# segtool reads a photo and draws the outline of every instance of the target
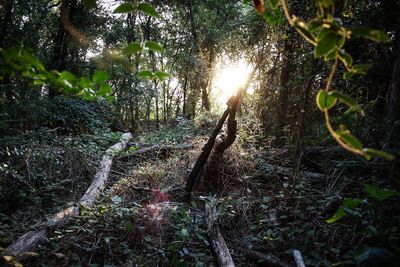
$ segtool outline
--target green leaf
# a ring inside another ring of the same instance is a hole
[[[137,75],[139,78],[148,79],[152,79],[154,76],[153,72],[149,70],[142,70],[144,71],[139,71],[137,74]]]
[[[72,81],[73,83],[76,79],[76,77],[71,73],[67,71],[62,71],[59,76],[59,79],[58,79],[61,83],[69,88],[73,88]]]
[[[324,111],[325,109],[329,110],[331,108],[336,104],[337,100],[337,98],[328,94],[327,94],[325,90],[320,90],[318,94],[317,93],[316,101],[317,105],[321,111]]]
[[[167,73],[162,71],[158,71],[154,74],[156,75],[158,79],[163,80],[169,77],[171,75]]]
[[[368,160],[372,158],[372,157],[376,157],[383,158],[389,160],[394,160],[395,158],[394,156],[386,152],[381,151],[369,148],[364,148],[362,151],[364,152],[365,156]]]
[[[97,0],[83,0],[84,5],[88,8],[96,8],[97,6]]]
[[[103,96],[108,95],[112,93],[112,87],[110,85],[106,84],[102,84],[99,89],[97,93],[98,96]]]
[[[314,32],[320,29],[323,24],[323,21],[319,18],[314,18],[310,20],[307,24],[307,28],[308,28],[310,32]]]
[[[335,90],[329,92],[330,95],[335,97],[348,106],[359,112],[362,112],[362,110],[356,100],[349,96],[345,94]]]
[[[355,27],[351,28],[352,33],[357,36],[360,37],[361,37],[374,41],[378,42],[382,42],[386,43],[390,41],[390,40],[389,36],[385,33],[381,31],[369,29],[370,28],[363,27],[359,26],[361,27]]]
[[[127,55],[131,55],[135,54],[139,52],[143,49],[141,45],[137,42],[133,42],[135,43],[131,43],[126,46],[123,50],[123,52]]]
[[[151,4],[147,3],[140,3],[137,8],[137,9],[146,14],[150,16],[156,17],[160,17],[160,16],[156,10]]]
[[[347,214],[341,206],[336,212],[330,219],[324,221],[327,222],[329,224],[330,224],[334,223],[347,215]]]
[[[270,4],[271,8],[275,10],[276,9],[277,9],[279,4],[279,0],[270,0]]]
[[[356,64],[354,65],[353,65],[350,71],[355,74],[364,75],[366,75],[368,70],[372,67],[372,64]]]
[[[127,2],[129,3],[124,3],[117,7],[113,12],[114,13],[127,13],[131,12],[135,10],[135,8],[131,2]]]
[[[364,191],[371,197],[376,199],[381,202],[391,197],[400,195],[399,194],[399,193],[395,191],[383,188],[379,188],[368,184],[363,184],[364,186]]]
[[[361,150],[362,148],[362,144],[359,140],[358,138],[353,135],[347,130],[348,131],[339,131],[338,134],[339,134],[341,139],[347,144],[352,147],[358,150]]]
[[[314,54],[316,58],[321,57],[326,55],[337,47],[340,41],[341,37],[333,32],[329,32],[325,34],[324,34],[322,38],[318,41],[317,45],[314,50]]]
[[[103,83],[108,80],[109,80],[109,76],[107,72],[100,70],[98,70],[98,72],[97,70],[93,76],[93,82],[96,83]]]
[[[351,55],[343,50],[340,50],[339,55],[340,59],[343,63],[344,64],[349,68],[351,67],[353,63],[353,59]]]
[[[342,206],[349,208],[356,207],[363,203],[363,201],[359,199],[349,198],[345,198],[342,203]]]
[[[146,47],[150,50],[158,52],[163,52],[164,50],[164,49],[159,43],[152,41],[146,41],[145,43],[145,47]]]

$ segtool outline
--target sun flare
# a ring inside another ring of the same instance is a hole
[[[218,103],[222,106],[228,101],[229,97],[233,95],[238,89],[246,84],[249,74],[251,71],[251,66],[242,60],[235,62],[219,62],[216,67],[216,70],[214,78],[214,96]]]

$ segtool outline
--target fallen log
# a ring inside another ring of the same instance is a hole
[[[292,252],[295,262],[297,267],[305,267],[304,261],[303,259],[300,251],[296,249],[295,248]]]
[[[262,165],[262,169],[265,175],[266,174],[279,174],[285,176],[292,176],[296,174],[296,171],[292,168],[274,165],[269,164],[267,163],[263,163]],[[324,174],[311,172],[307,171],[298,171],[299,175],[305,179],[318,181],[324,178],[325,176]]]
[[[211,201],[211,204],[207,202],[205,203],[206,220],[208,227],[208,232],[213,250],[217,256],[218,262],[220,267],[234,267],[235,265],[230,254],[229,250],[221,233],[217,220],[216,201]]]
[[[23,257],[24,253],[34,250],[42,241],[56,229],[65,226],[68,222],[70,218],[75,217],[79,215],[81,206],[86,207],[91,207],[98,194],[104,186],[105,182],[107,181],[113,159],[117,153],[121,152],[126,146],[128,142],[133,136],[129,133],[124,133],[119,142],[108,149],[102,159],[99,169],[95,175],[92,183],[89,187],[76,206],[71,206],[63,210],[48,218],[43,222],[36,226],[31,230],[23,235],[2,252],[1,255],[12,255],[18,257]]]
[[[177,150],[183,150],[192,149],[194,145],[190,144],[181,144],[177,145],[154,145],[136,150],[123,155],[118,156],[118,159],[121,159],[133,156],[146,156],[150,154],[156,153],[157,154],[164,154]]]
[[[263,264],[263,266],[280,267],[289,267],[292,266],[282,261],[278,258],[275,256],[271,254],[267,254],[256,251],[248,250],[249,249],[244,249],[243,252],[246,256],[256,261],[259,263]]]

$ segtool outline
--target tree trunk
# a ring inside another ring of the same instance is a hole
[[[6,44],[6,38],[8,34],[7,31],[9,26],[12,21],[13,16],[12,12],[13,8],[13,2],[15,1],[9,1],[11,0],[7,1],[4,1],[3,11],[4,10],[5,10],[4,17],[2,15],[3,19],[1,20],[0,37],[0,46],[1,48],[5,48]]]
[[[310,75],[306,82],[302,91],[302,101],[299,107],[297,119],[297,123],[295,127],[295,146],[293,150],[293,158],[298,158],[301,154],[303,150],[304,146],[304,137],[306,125],[306,121],[307,108],[314,79],[316,74],[314,73],[317,65],[315,60],[312,60],[311,65],[310,71]]]
[[[292,51],[292,44],[291,44],[293,40],[288,39],[284,41],[284,47],[283,60],[280,79],[280,86],[277,118],[278,120],[276,131],[276,145],[280,147],[285,144],[286,135],[285,131],[285,127],[287,123],[288,98],[289,94],[289,88],[290,75],[292,67],[291,59],[289,55]]]
[[[186,105],[187,105],[186,101],[187,97],[187,86],[188,74],[186,70],[183,86],[183,105],[182,112],[185,118],[186,116],[187,118],[187,109]]]
[[[389,124],[389,143],[392,143],[394,141],[398,141],[400,132],[400,127],[399,123],[400,117],[400,37],[397,35],[397,43],[396,47],[397,49],[397,53],[396,58],[394,63],[389,86],[387,104],[387,120]]]

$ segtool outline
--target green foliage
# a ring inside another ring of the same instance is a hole
[[[164,49],[159,43],[152,41],[146,41],[145,43],[145,47],[152,51],[158,52],[162,53],[164,50]]]
[[[319,108],[321,111],[328,110],[333,107],[336,103],[338,98],[328,93],[324,90],[320,90],[317,95],[317,104]]]
[[[143,48],[142,47],[139,43],[135,42],[133,43],[131,43],[126,46],[123,50],[123,52],[127,55],[132,55],[136,54],[141,51],[142,51]]]
[[[355,215],[361,217],[360,212],[352,209],[359,206],[362,204],[368,204],[368,202],[363,200],[350,198],[345,198],[342,202],[341,206],[339,208],[336,212],[330,219],[326,220],[327,223],[330,224],[334,223],[348,215]],[[399,193],[395,191],[383,188],[381,188],[371,185],[367,184],[363,184],[365,193],[367,193],[368,197],[372,198],[381,202],[382,202],[392,197],[399,196]],[[380,207],[376,207],[373,205],[369,205],[368,208],[374,210]]]
[[[151,4],[147,3],[140,3],[137,7],[138,10],[150,16],[156,17],[160,17],[160,16],[156,10]]]
[[[358,206],[363,203],[363,201],[358,199],[346,198],[342,201],[342,205],[340,207],[336,212],[330,219],[326,220],[327,223],[330,224],[334,223],[346,216],[347,214],[358,215],[359,215],[359,213],[352,209]]]
[[[112,91],[111,87],[107,84],[108,76],[104,71],[99,71],[95,73],[92,79],[85,76],[78,78],[70,72],[65,70],[60,72],[54,70],[50,71],[46,70],[40,60],[23,47],[12,46],[8,48],[0,50],[0,80],[2,80],[6,77],[23,77],[36,89],[40,89],[44,85],[51,87],[55,87],[62,93],[70,95],[76,95],[88,100],[93,100],[97,97],[101,96],[110,100],[114,99],[110,95]]]
[[[368,196],[377,200],[380,202],[381,202],[387,199],[395,196],[399,196],[399,193],[395,191],[383,188],[376,187],[372,185],[366,184],[364,184],[364,190],[368,195]]]
[[[318,93],[316,99],[317,105],[324,114],[328,130],[333,137],[342,147],[351,152],[360,155],[367,159],[371,159],[371,157],[382,157],[387,159],[392,158],[389,154],[383,152],[374,154],[375,150],[368,152],[369,148],[364,148],[359,140],[347,130],[346,126],[341,126],[339,131],[334,129],[331,123],[329,110],[334,107],[338,99],[352,109],[358,111],[362,114],[362,110],[356,101],[347,95],[338,91],[332,91],[332,84],[334,76],[338,68],[339,62],[342,62],[347,72],[343,77],[348,79],[351,75],[358,74],[366,74],[366,66],[358,64],[353,66],[353,59],[351,55],[342,49],[347,40],[351,38],[352,33],[376,41],[388,42],[387,34],[375,30],[371,30],[366,28],[358,27],[352,29],[344,27],[341,18],[335,17],[332,0],[315,0],[319,8],[316,16],[308,22],[306,22],[299,18],[291,15],[285,0],[281,0],[283,12],[288,21],[297,31],[303,38],[314,46],[314,55],[316,58],[323,57],[325,61],[334,61],[330,74],[326,82],[326,88]],[[275,1],[270,4],[276,8],[277,4]]]
[[[147,3],[139,3],[136,7],[133,3],[129,2],[126,2],[128,3],[124,3],[117,7],[113,12],[114,13],[128,13],[136,11],[140,11],[147,15],[159,18],[160,16],[156,10],[151,4]]]
[[[129,2],[125,3],[124,3],[117,7],[113,12],[114,13],[129,13],[135,11],[135,7],[134,7],[133,3]]]

